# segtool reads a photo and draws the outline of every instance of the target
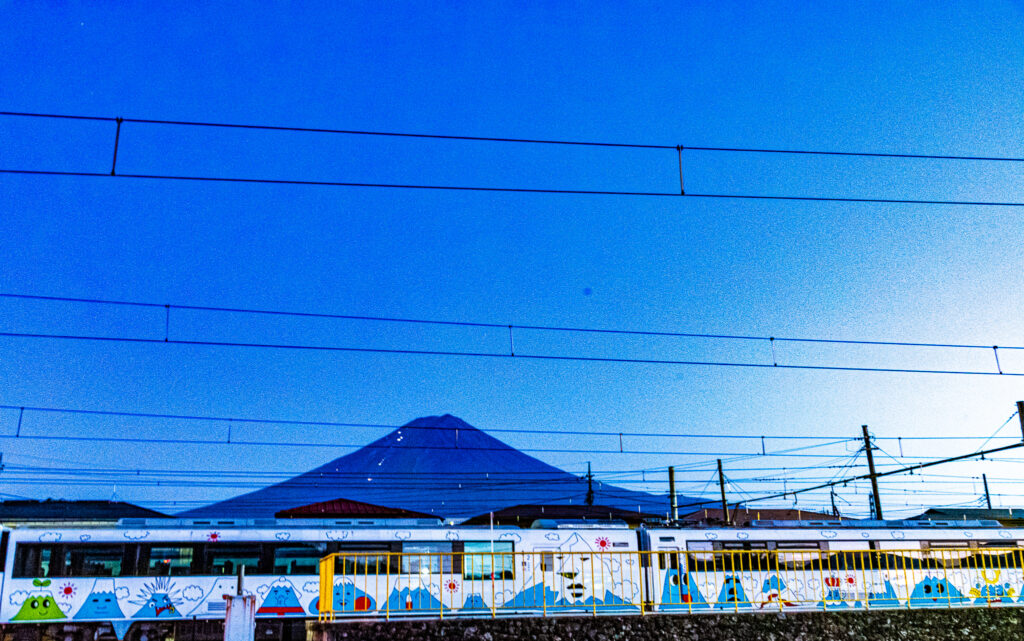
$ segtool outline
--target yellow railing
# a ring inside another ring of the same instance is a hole
[[[414,615],[420,617],[585,614],[645,614],[651,612],[678,612],[820,610],[939,607],[991,607],[1016,605],[1024,587],[1024,549],[1008,548],[867,550],[720,550],[643,552],[629,551],[580,552],[576,551],[412,553],[346,552],[332,554],[320,560],[319,619],[333,620],[337,617],[385,617]]]

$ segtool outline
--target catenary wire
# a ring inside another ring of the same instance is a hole
[[[120,118],[121,122],[129,123],[219,128],[281,131],[412,138],[491,142],[586,146],[621,148],[674,150],[679,149],[692,151],[773,154],[812,155],[914,159],[1010,162],[1024,162],[1024,157],[870,152],[730,147],[609,142],[554,139],[539,139],[504,137],[436,134],[275,125],[132,118]],[[1,116],[112,122],[117,122],[119,118],[91,116],[5,111],[0,111]]]
[[[216,306],[165,304],[150,302],[12,293],[0,293],[0,298],[120,306],[126,306],[178,310],[327,319],[406,324],[434,325],[479,328],[524,330],[571,333],[589,333],[654,337],[714,339],[765,342],[777,341],[798,343],[937,348],[992,350],[994,345],[984,344],[896,341],[794,337],[744,334],[731,334],[604,328],[595,328],[524,324],[506,324],[487,322],[437,320],[365,315],[358,315]],[[998,345],[999,350],[1024,350],[1024,345]]]
[[[311,427],[338,427],[401,430],[420,430],[437,431],[438,427],[378,423],[280,419],[141,412],[46,407],[10,404],[0,404],[0,410],[23,411],[27,412],[139,418],[168,420],[221,422],[242,425],[246,424],[289,425]],[[509,433],[598,436],[629,436],[667,438],[703,438],[749,440],[798,440],[852,442],[861,440],[856,437],[846,439],[836,436],[761,435],[743,435],[712,433],[640,432],[617,430],[566,430],[523,428],[487,428],[484,433]],[[979,436],[924,436],[920,437],[899,437],[904,440],[936,441],[941,440],[981,440]],[[898,437],[873,437],[873,440],[896,440]],[[439,428],[454,431],[459,428]],[[1007,436],[998,438],[1012,439],[1016,437]]]
[[[1008,201],[977,201],[820,196],[707,193],[692,193],[613,190],[534,188],[475,185],[452,185],[335,181],[191,175],[119,173],[113,174],[101,172],[43,170],[2,168],[0,174],[78,177],[88,177],[226,183],[305,186],[399,189],[416,190],[478,192],[612,196],[750,200],[883,204],[996,207],[1024,207],[1024,202]]]
[[[276,343],[125,337],[23,332],[0,332],[0,337],[19,338],[145,344],[179,345],[190,346],[246,348],[347,353],[367,353],[405,355],[533,360],[551,362],[576,362],[618,364],[697,366],[812,371],[828,371],[980,376],[1024,377],[1024,372],[992,371],[961,369],[939,369],[826,365],[808,365],[727,361],[608,357],[519,353],[514,354],[497,352],[383,348]]]

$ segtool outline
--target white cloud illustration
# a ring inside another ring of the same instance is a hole
[[[499,536],[499,540],[512,540],[516,542],[521,542],[522,539],[520,535],[515,533],[503,533]]]
[[[197,601],[203,597],[203,591],[201,587],[197,585],[190,585],[183,589],[182,596],[186,601]]]
[[[277,532],[275,535],[277,539],[282,540],[289,540],[291,536],[292,535],[288,532]]]
[[[129,588],[121,586],[123,587],[118,587],[115,591],[115,595],[117,599],[127,599],[130,593]]]
[[[9,597],[9,600],[12,605],[19,606],[22,604],[29,595],[29,592],[21,590],[13,592]]]
[[[314,581],[307,581],[303,586],[303,591],[309,593],[319,593],[319,586],[318,582]]]
[[[62,533],[58,532],[49,531],[45,531],[40,534],[38,540],[43,542],[52,541],[60,541],[62,537]]]
[[[329,530],[324,533],[328,539],[334,541],[339,541],[345,539],[350,535],[350,531]]]
[[[411,538],[411,533],[408,531],[399,531],[395,533],[395,538],[403,541]]]
[[[454,531],[448,531],[446,534],[446,538],[449,540],[454,541],[459,540],[460,536],[458,532]]]
[[[560,539],[560,535],[552,532],[553,533],[549,533],[545,534],[545,538],[548,540],[555,541],[559,541]]]
[[[124,538],[131,540],[141,540],[147,538],[151,532],[142,530],[140,531],[130,531],[132,530],[123,532]]]

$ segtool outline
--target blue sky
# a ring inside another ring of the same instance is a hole
[[[213,7],[0,3],[0,110],[468,135],[707,146],[1024,156],[1024,34],[1020,1],[943,7],[932,3],[680,3],[675,5],[603,3],[341,4]],[[1023,345],[1024,265],[1019,210],[1004,208],[417,191],[0,175],[0,292],[442,320],[827,338]],[[428,414],[453,413],[481,428],[857,437],[865,423],[879,436],[990,435],[1024,394],[1020,378],[791,371],[332,353],[1,338],[0,403],[8,405],[397,424]],[[553,188],[672,191],[678,184],[675,151],[593,149],[187,128],[126,123],[121,132],[118,166],[124,172]],[[687,151],[683,160],[690,192],[1020,201],[1024,164],[774,156]],[[4,463],[14,465],[300,472],[350,450],[166,444],[132,446],[3,439]],[[300,339],[312,343],[503,349],[506,335],[468,331],[430,332],[380,324],[327,324],[181,312],[171,324],[180,337]],[[113,124],[0,118],[0,168],[109,171]],[[163,331],[160,313],[0,300],[1,330],[149,335]],[[138,487],[123,483],[67,484],[28,471],[0,474],[0,491],[21,496],[120,497],[170,509],[252,488]],[[522,333],[515,340],[523,351],[765,359],[764,347],[685,342],[607,341]],[[994,368],[991,356],[956,351],[819,348],[778,345],[784,362]],[[137,434],[220,438],[223,424],[63,418],[28,414],[23,434]],[[591,460],[597,473],[650,469],[661,491],[666,465],[697,466],[685,476],[698,490],[710,477],[714,456],[565,454],[540,457],[575,472]],[[891,510],[975,500],[978,484],[969,478],[919,480],[891,483]],[[382,430],[252,427],[251,438],[366,443]],[[760,452],[760,442],[646,438],[644,450]],[[499,435],[513,446],[615,447],[605,437]],[[907,456],[954,455],[981,444],[970,441],[903,442]],[[943,474],[1018,478],[1020,462],[942,467]],[[794,467],[818,460],[766,458],[738,461],[734,467]],[[866,510],[863,487],[842,491],[851,514]],[[0,434],[15,434],[17,411],[0,411]],[[1024,371],[1024,357],[1000,353],[1006,371]],[[1024,496],[1019,484],[996,481],[992,492]],[[778,486],[750,481],[736,487],[755,495]],[[821,450],[845,458],[857,446],[843,444]],[[832,477],[834,469],[802,474]]]

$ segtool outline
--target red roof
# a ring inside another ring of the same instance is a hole
[[[275,513],[276,518],[323,518],[356,516],[361,517],[420,518],[439,518],[433,515],[397,508],[376,505],[347,499],[341,498],[288,509]]]
[[[742,526],[748,525],[752,520],[835,520],[839,517],[812,511],[789,508],[780,509],[772,508],[759,509],[751,508],[730,509],[730,517],[735,520],[735,525]],[[724,522],[722,508],[709,508],[700,510],[681,516],[679,520],[689,522],[708,522],[717,523]]]

